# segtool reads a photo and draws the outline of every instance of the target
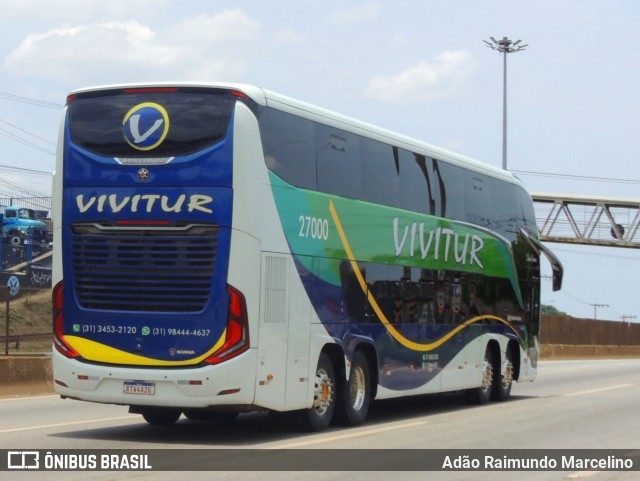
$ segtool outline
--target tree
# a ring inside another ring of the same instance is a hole
[[[564,312],[558,310],[555,306],[551,305],[544,305],[544,303],[541,307],[541,314],[544,315],[552,315],[565,316],[569,315]]]

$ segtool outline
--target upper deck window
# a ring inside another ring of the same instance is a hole
[[[175,89],[156,89],[110,90],[84,93],[74,96],[69,103],[69,126],[72,143],[101,156],[112,157],[172,157],[194,153],[218,142],[225,137],[236,99],[229,91],[197,88],[179,88]]]

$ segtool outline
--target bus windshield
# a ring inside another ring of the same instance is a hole
[[[77,94],[69,104],[70,134],[72,143],[100,156],[111,157],[167,157],[190,154],[201,150],[221,140],[226,134],[235,99],[222,91],[210,89],[205,90],[196,88],[184,89],[173,88],[169,89],[137,89],[115,90]],[[132,133],[130,138],[123,136],[123,119],[131,119]],[[154,118],[153,113],[163,114],[161,118]],[[149,142],[162,138],[158,145]],[[163,132],[166,137],[160,137]]]

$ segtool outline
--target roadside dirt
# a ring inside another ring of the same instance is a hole
[[[48,376],[50,369],[50,360],[46,361],[41,357],[43,353],[50,353],[52,342],[51,338],[35,340],[21,340],[17,346],[15,340],[9,343],[9,358],[3,358],[1,368],[29,372],[25,376],[25,381],[21,383],[4,383],[0,378],[0,398],[7,397],[42,394],[52,392],[51,384],[42,380],[43,376]],[[10,301],[9,308],[9,330],[10,336],[21,336],[27,334],[48,334],[52,332],[51,309],[51,291],[47,289],[24,293],[19,299]],[[4,338],[6,331],[6,300],[2,299],[0,303],[0,337]],[[31,354],[39,358],[30,362],[25,356]],[[4,371],[2,376],[11,379],[11,373]],[[0,347],[2,355],[5,351],[4,341]],[[13,358],[13,354],[19,354],[20,358]]]
[[[52,310],[51,301],[51,290],[45,289],[24,293],[19,299],[10,301],[9,310],[9,332],[10,336],[30,334],[47,334],[52,332],[52,325],[51,314]],[[9,344],[10,353],[37,353],[50,352],[52,340],[26,341],[21,340],[17,350],[15,341]],[[0,305],[0,337],[4,337],[6,332],[6,304],[4,300]],[[4,344],[1,349],[4,353]]]

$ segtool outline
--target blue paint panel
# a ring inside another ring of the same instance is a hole
[[[174,158],[169,164],[143,166],[121,165],[112,158],[99,156],[72,144],[67,131],[64,148],[63,201],[64,205],[62,235],[64,290],[64,334],[84,338],[114,349],[160,361],[185,361],[206,354],[220,338],[226,327],[228,308],[227,278],[231,237],[232,207],[232,155],[233,133],[230,127],[224,140],[197,153]],[[159,228],[145,224],[151,222],[166,222]],[[140,169],[146,169],[146,175],[141,175]],[[98,360],[109,364],[109,358]]]
[[[170,198],[208,195],[214,199],[212,213],[194,212],[167,213],[162,211],[159,200],[154,201],[152,212],[121,211],[118,215],[92,208],[81,214],[77,209],[67,211],[63,233],[63,244],[65,291],[65,334],[78,335],[129,352],[157,359],[178,359],[172,350],[184,351],[187,358],[205,353],[218,340],[226,326],[228,300],[226,286],[230,240],[231,190],[226,188],[172,188],[155,190],[153,195]],[[218,226],[210,242],[202,237],[182,234],[157,236],[147,234],[142,238],[119,232],[82,230],[82,226],[96,222],[113,224],[118,220],[136,221],[146,219],[167,219]],[[77,198],[96,199],[105,191],[119,199],[131,198],[149,191],[128,188],[102,189],[69,189],[64,192],[66,206],[77,206]],[[141,335],[145,326],[151,330],[151,334]],[[194,302],[194,307],[188,310],[188,302]]]
[[[151,175],[146,181],[141,181],[137,175],[141,167],[133,165],[120,165],[113,157],[102,157],[72,144],[67,130],[65,137],[64,150],[65,165],[64,176],[64,187],[107,185],[128,186],[152,185],[158,187],[186,185],[193,186],[221,186],[232,187],[232,135],[230,131],[226,139],[196,154],[178,157],[165,165],[151,165],[147,168]]]
[[[351,356],[356,345],[361,342],[371,343],[378,354],[379,384],[388,389],[400,391],[414,389],[425,385],[443,370],[460,351],[481,335],[490,332],[517,339],[517,337],[509,326],[502,324],[469,325],[440,346],[427,353],[411,350],[402,345],[392,337],[369,308],[365,297],[354,279],[342,272],[340,285],[332,284],[323,280],[322,269],[329,268],[323,264],[342,261],[318,257],[313,260],[294,257],[297,269],[308,296],[319,318],[330,334],[345,350],[347,357]],[[453,324],[406,324],[402,323],[393,325],[406,338],[415,342],[428,343],[441,339],[459,325]]]

